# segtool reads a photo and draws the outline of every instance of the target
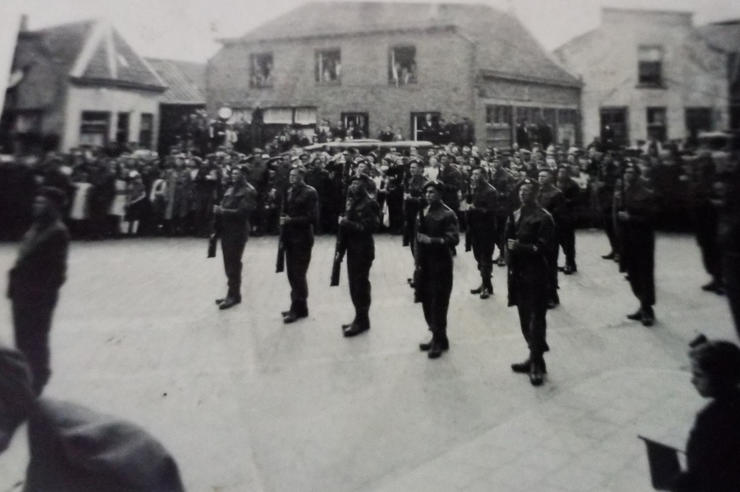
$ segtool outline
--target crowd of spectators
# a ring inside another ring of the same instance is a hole
[[[360,162],[365,162],[364,172],[375,182],[385,230],[396,233],[402,230],[404,185],[410,161],[418,161],[428,179],[437,179],[442,154],[460,172],[463,181],[458,188],[463,203],[468,189],[472,170],[480,167],[513,210],[515,194],[509,192],[525,177],[537,178],[538,170],[563,168],[579,189],[572,200],[577,221],[582,226],[601,225],[601,211],[609,209],[615,188],[619,186],[620,167],[629,161],[635,162],[656,192],[661,205],[657,224],[671,228],[684,227],[691,208],[692,183],[710,178],[698,175],[694,166],[675,149],[651,155],[635,151],[605,150],[596,142],[586,149],[547,147],[497,149],[451,143],[418,150],[412,147],[367,150],[311,146],[312,150],[304,150],[310,142],[288,128],[263,149],[256,148],[248,155],[226,147],[200,156],[197,151],[175,149],[166,157],[142,150],[110,156],[101,150],[76,150],[66,154],[50,154],[40,159],[30,157],[0,164],[1,199],[0,228],[8,236],[17,236],[28,224],[31,197],[36,186],[51,185],[64,190],[68,198],[65,217],[75,237],[91,239],[148,235],[181,235],[206,236],[211,230],[212,209],[224,189],[224,179],[233,167],[242,167],[259,194],[259,207],[252,220],[253,234],[269,234],[277,232],[277,219],[290,168],[299,164],[307,169],[306,182],[317,189],[320,199],[320,218],[316,229],[321,233],[334,233],[337,216],[342,208],[347,180]]]

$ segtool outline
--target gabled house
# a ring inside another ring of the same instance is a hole
[[[692,13],[679,11],[603,8],[601,26],[566,43],[554,51],[558,61],[583,80],[582,109],[584,139],[587,143],[598,137],[603,141],[611,141],[616,145],[639,145],[649,140],[664,142],[695,137],[699,131],[724,129],[727,124],[727,65],[725,52],[711,44],[693,24]]]
[[[214,114],[220,107],[227,106],[240,118],[248,120],[255,109],[260,107],[265,125],[312,125],[325,121],[360,128],[365,136],[376,137],[386,125],[401,131],[407,139],[421,139],[427,126],[466,119],[472,126],[477,144],[508,146],[515,140],[517,122],[524,120],[547,123],[555,141],[577,141],[580,82],[557,64],[515,17],[484,5],[364,2],[313,2],[297,8],[237,38],[221,39],[222,49],[209,61],[206,82],[209,113]]]
[[[2,133],[17,150],[40,146],[47,150],[67,151],[72,147],[135,143],[144,148],[156,147],[160,95],[165,91],[166,85],[145,60],[141,58],[111,25],[103,21],[90,20],[59,25],[34,31],[20,29],[11,71],[11,83],[7,91],[2,118]]]

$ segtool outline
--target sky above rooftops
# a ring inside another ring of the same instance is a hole
[[[217,38],[238,37],[257,26],[309,1],[306,0],[56,0],[0,0],[0,16],[23,13],[28,14],[30,30],[61,23],[89,18],[105,18],[111,21],[123,36],[142,56],[179,59],[204,62],[218,50]],[[472,3],[485,4],[514,13],[546,49],[552,50],[572,38],[598,26],[602,7],[618,7],[693,11],[696,25],[719,20],[740,18],[740,3],[736,0],[479,0],[475,2],[460,0],[447,0],[442,3]]]

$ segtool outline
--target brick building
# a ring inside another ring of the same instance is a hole
[[[45,150],[66,150],[80,146],[103,146],[113,143],[134,143],[145,148],[156,148],[160,94],[167,88],[158,75],[109,24],[101,21],[82,21],[31,31],[22,28],[18,35],[11,72],[11,78],[3,109],[1,134],[6,141],[5,146],[19,151],[38,150],[39,145]]]
[[[260,107],[267,126],[293,124],[310,126],[323,121],[358,126],[370,137],[375,137],[388,125],[400,129],[406,139],[420,139],[425,120],[453,122],[469,119],[478,143],[508,147],[514,140],[518,121],[547,122],[556,140],[573,142],[577,139],[580,82],[559,66],[514,16],[482,5],[360,2],[320,2],[306,4],[237,38],[221,40],[223,47],[208,63],[206,88],[209,114],[226,105],[237,117],[248,121],[254,109]]]
[[[686,12],[603,8],[601,26],[570,41],[555,51],[556,58],[568,69],[582,78],[583,86],[581,105],[584,141],[589,142],[597,137],[613,139],[617,144],[638,144],[654,137],[660,141],[685,139],[702,130],[723,129],[727,124],[727,106],[728,85],[726,53],[709,43],[693,25],[691,13]]]

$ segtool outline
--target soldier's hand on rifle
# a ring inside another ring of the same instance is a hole
[[[341,226],[344,226],[348,221],[349,220],[345,218],[347,217],[341,216],[340,216],[338,220],[338,224]]]
[[[433,239],[429,236],[425,234],[421,233],[417,233],[417,242],[421,243],[422,244],[431,244]]]
[[[625,211],[619,211],[617,214],[618,219],[623,221],[627,221],[630,219],[630,215],[629,212]]]
[[[213,212],[216,215],[221,215],[223,210],[222,207],[218,205],[214,205]]]
[[[290,218],[286,215],[281,215],[279,220],[279,224],[282,226],[289,222],[290,220]]]

